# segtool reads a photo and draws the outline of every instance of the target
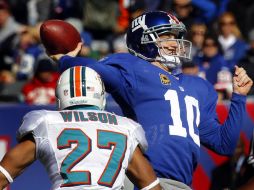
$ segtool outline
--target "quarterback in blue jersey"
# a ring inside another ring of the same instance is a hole
[[[200,151],[200,143],[220,154],[225,155],[231,155],[234,151],[239,135],[242,123],[242,119],[245,114],[245,106],[246,96],[254,82],[248,76],[243,68],[236,67],[233,85],[234,90],[231,101],[231,105],[228,117],[224,124],[219,124],[216,112],[217,94],[212,85],[208,82],[198,77],[184,75],[177,71],[181,64],[182,59],[190,59],[191,43],[183,38],[186,31],[185,27],[177,18],[170,14],[159,11],[145,13],[133,20],[127,32],[126,41],[130,53],[120,53],[109,55],[95,64],[85,64],[82,57],[75,57],[81,49],[81,44],[73,51],[64,56],[62,55],[51,55],[52,58],[59,61],[60,68],[62,71],[70,67],[78,65],[85,65],[94,69],[100,74],[105,84],[106,90],[111,94],[122,109],[125,115],[139,122],[143,127],[145,131],[149,146],[146,155],[156,172],[158,177],[163,178],[169,183],[177,181],[189,186],[191,185],[193,173],[198,163]]]

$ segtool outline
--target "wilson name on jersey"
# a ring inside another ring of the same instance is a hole
[[[126,169],[134,151],[138,144],[144,151],[147,147],[144,131],[141,126],[135,122],[129,119],[112,114],[108,112],[92,110],[92,111],[69,110],[59,111],[49,111],[41,110],[39,111],[32,111],[25,116],[22,124],[17,133],[17,139],[20,140],[27,134],[32,133],[36,143],[36,153],[37,157],[45,167],[52,182],[52,189],[65,189],[65,187],[73,189],[122,189]]]

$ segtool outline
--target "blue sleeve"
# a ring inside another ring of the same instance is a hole
[[[69,68],[76,66],[85,66],[89,67],[93,69],[101,76],[105,86],[107,92],[111,92],[115,90],[121,86],[121,76],[118,68],[117,67],[113,67],[109,65],[101,63],[89,58],[80,57],[76,57],[64,56],[59,60],[59,66],[60,72],[62,72]]]
[[[216,93],[213,88],[212,88],[207,96],[209,100],[202,110],[203,116],[200,123],[199,128],[200,140],[203,145],[211,149],[220,154],[225,155],[232,155],[234,151],[238,141],[242,124],[242,120],[246,112],[245,106],[246,100],[246,96],[241,95],[234,93],[232,95],[230,108],[228,116],[225,122],[222,124],[219,123],[216,112],[217,97]]]
[[[217,12],[216,17],[217,18],[223,14],[223,13],[227,11],[227,7],[230,1],[231,0],[220,0],[219,3],[219,4],[217,8]]]
[[[237,65],[238,62],[245,56],[248,49],[248,44],[247,44],[243,41],[237,41],[232,48],[233,50],[234,48],[234,55],[233,55],[231,60],[228,61],[229,66],[232,72],[234,71],[234,66]]]
[[[208,0],[192,0],[192,4],[200,10],[201,10],[202,14],[202,15],[206,21],[207,22],[213,21],[212,20],[216,14],[216,6],[212,1]]]
[[[101,77],[105,85],[106,91],[110,93],[114,93],[116,91],[120,92],[121,91],[122,96],[126,90],[132,89],[136,87],[134,65],[137,65],[132,63],[142,60],[136,57],[129,54],[122,54],[118,53],[120,54],[111,54],[97,62],[98,61],[92,61],[91,62],[89,58],[77,57],[64,56],[58,61],[60,62],[59,67],[61,72],[71,67],[78,66],[86,66],[91,68],[95,70]]]
[[[61,57],[59,61],[59,69],[61,73],[68,69],[69,68],[76,66],[89,66],[96,63],[97,61],[91,58],[79,57],[71,57],[66,55],[66,56]]]

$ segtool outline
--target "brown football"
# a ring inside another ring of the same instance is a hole
[[[81,42],[81,37],[79,33],[74,26],[62,20],[48,20],[44,22],[43,22],[40,28],[40,35],[41,41],[44,46],[48,52],[48,53],[52,55],[57,54],[65,54],[73,50],[77,47],[78,43]]]

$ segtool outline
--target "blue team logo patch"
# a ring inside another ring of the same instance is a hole
[[[171,81],[170,80],[168,77],[168,76],[165,75],[160,73],[159,75],[160,77],[161,83],[165,85],[170,85]]]

